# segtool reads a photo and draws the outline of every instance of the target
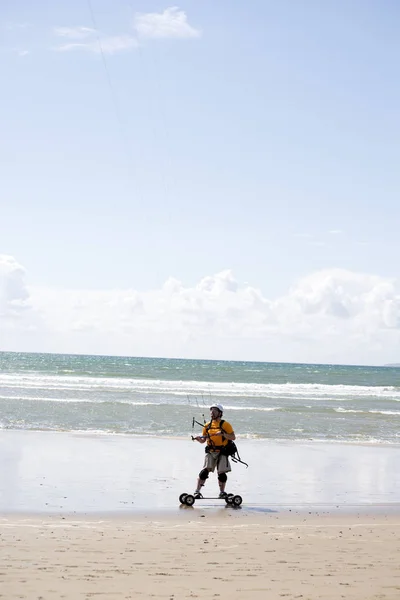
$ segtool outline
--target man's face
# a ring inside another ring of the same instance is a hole
[[[216,407],[212,407],[210,410],[210,412],[212,419],[216,419],[220,416],[220,412],[219,411]]]

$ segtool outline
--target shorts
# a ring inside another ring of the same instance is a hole
[[[223,455],[219,452],[209,452],[205,454],[204,468],[208,469],[210,472],[214,472],[215,468],[217,468],[217,473],[219,474],[226,473],[231,471],[231,467],[228,456]]]

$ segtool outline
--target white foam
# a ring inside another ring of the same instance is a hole
[[[124,378],[104,378],[84,376],[60,376],[37,374],[4,374],[0,375],[0,389],[55,389],[63,391],[128,391],[133,394],[165,394],[183,397],[184,401],[194,405],[200,403],[207,406],[211,397],[237,397],[300,398],[310,401],[323,398],[332,399],[338,399],[369,397],[387,398],[391,400],[400,401],[400,387],[374,386],[338,385],[285,383],[281,384],[269,384],[195,381],[173,381]]]
[[[391,415],[400,416],[400,411],[380,410],[363,410],[349,409],[345,409],[341,407],[337,408],[335,408],[334,411],[340,413],[361,413],[366,414],[370,413],[374,414]]]

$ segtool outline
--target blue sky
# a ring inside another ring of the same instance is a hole
[[[3,168],[1,190],[0,253],[3,257],[3,302],[14,302],[16,279],[31,310],[48,314],[48,297],[71,289],[80,294],[124,292],[144,295],[163,291],[169,277],[180,281],[192,304],[198,301],[196,289],[206,277],[244,290],[255,289],[268,307],[294,295],[305,286],[313,289],[312,317],[331,315],[333,303],[345,303],[346,325],[360,321],[360,313],[347,309],[363,302],[364,318],[356,333],[363,336],[371,321],[371,300],[365,305],[366,289],[355,299],[352,281],[364,277],[369,295],[380,299],[374,310],[385,314],[370,334],[380,338],[374,354],[359,353],[360,360],[377,362],[390,341],[387,359],[399,360],[400,301],[397,288],[399,245],[400,87],[398,69],[400,44],[397,27],[400,10],[396,2],[238,1],[185,1],[178,3],[97,0],[48,3],[9,1],[0,7],[1,39],[0,59],[5,87],[0,99],[3,122],[0,149]],[[13,340],[25,349],[80,350],[81,339],[66,340],[66,331],[56,333],[50,318],[46,320],[46,344],[42,334],[27,344],[23,326],[19,337],[4,334],[5,346]],[[274,360],[271,345],[243,333],[243,324],[234,333],[236,357]],[[279,337],[279,359],[303,359],[300,346],[295,352],[281,327],[272,334]],[[326,337],[322,335],[305,357],[312,360],[326,357]],[[176,355],[196,347],[197,331],[191,331],[185,346],[161,350]],[[116,340],[114,352],[145,353],[131,340],[126,346]],[[158,355],[157,335],[165,326],[158,317],[152,346],[145,352]],[[393,290],[385,299],[391,306],[385,309],[376,282]],[[351,361],[359,338],[353,334],[344,361]],[[317,325],[311,320],[301,340],[304,346]],[[225,340],[218,352],[218,358],[230,351],[232,343]],[[212,354],[213,347],[199,345],[194,354]],[[342,334],[343,317],[331,326]],[[331,358],[341,362],[340,344]],[[11,331],[10,321],[3,318],[4,331]],[[10,276],[14,282],[14,297],[10,297]],[[274,308],[274,323],[283,321]],[[41,329],[35,320],[28,327]]]

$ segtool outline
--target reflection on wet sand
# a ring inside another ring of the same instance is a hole
[[[142,437],[11,431],[1,431],[0,436],[0,467],[2,474],[0,482],[0,512],[93,513],[99,512],[124,513],[135,511],[178,511],[180,493],[192,493],[203,459],[202,449],[189,440]],[[242,512],[263,513],[313,506],[324,507],[352,508],[360,505],[394,507],[400,502],[400,485],[397,466],[400,458],[400,446],[363,446],[336,444],[281,443],[262,441],[240,440],[241,452],[250,466],[234,465],[229,477],[227,491],[243,496]],[[195,504],[195,509],[219,511],[226,515],[226,507],[211,500]],[[215,474],[211,474],[207,484],[207,493],[212,496],[219,489]]]

